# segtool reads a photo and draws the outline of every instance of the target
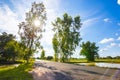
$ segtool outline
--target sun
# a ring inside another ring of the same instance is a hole
[[[33,22],[36,27],[39,26],[40,26],[40,21],[37,19],[33,21]]]

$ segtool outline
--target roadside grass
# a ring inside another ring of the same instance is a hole
[[[13,65],[2,65],[4,66],[0,66],[0,72],[3,71],[15,68],[15,66]]]
[[[112,63],[120,63],[120,59],[95,59],[95,61],[94,62],[90,62],[85,59],[71,59],[70,62],[67,63],[73,63],[71,64],[78,63],[91,63],[91,65],[95,63],[95,62],[99,62]]]
[[[85,59],[69,59],[71,60],[67,63],[74,63],[72,64],[77,63],[87,63],[87,60]]]
[[[96,59],[95,62],[100,62],[113,63],[120,63],[120,59]]]
[[[32,61],[31,63],[27,64],[28,63],[23,63],[18,66],[19,67],[12,66],[14,65],[9,65],[1,66],[0,69],[0,80],[33,80],[32,74],[29,74],[28,71],[30,71],[32,69],[33,63]]]

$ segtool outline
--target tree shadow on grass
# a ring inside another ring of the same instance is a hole
[[[33,79],[31,74],[28,73],[29,69],[32,65],[30,64],[21,64],[20,66],[11,68],[12,69],[9,68],[5,70],[1,70],[0,73],[0,80],[32,80]]]

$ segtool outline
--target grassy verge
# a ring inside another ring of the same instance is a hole
[[[77,63],[90,63],[99,62],[112,63],[120,63],[120,59],[95,59],[95,61],[93,62],[89,62],[85,59],[71,59],[70,62],[67,63],[74,63],[72,64]]]
[[[30,64],[24,63],[22,65],[21,63],[18,67],[12,66],[14,65],[6,66],[1,66],[0,69],[0,80],[33,80],[33,79],[32,75],[27,72],[30,71],[32,69],[33,63],[28,63]]]
[[[100,62],[113,63],[120,63],[120,59],[96,59],[96,62]]]

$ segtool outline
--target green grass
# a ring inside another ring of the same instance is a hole
[[[101,62],[114,63],[120,63],[120,59],[96,59],[96,62]]]
[[[120,63],[120,59],[95,59],[95,62],[99,62],[112,63]],[[89,62],[85,59],[71,59],[69,63],[92,63],[94,62]]]
[[[89,63],[88,62],[87,66],[95,66],[95,63],[93,62]]]
[[[85,59],[72,59],[67,63],[87,63],[87,60]]]
[[[4,66],[0,66],[0,72],[3,71],[15,68],[15,66],[11,65],[2,65]]]
[[[22,65],[21,63],[18,67],[12,66],[14,65],[6,66],[1,66],[0,69],[0,80],[33,80],[33,79],[32,75],[27,72],[30,71],[32,69],[33,63],[28,63],[30,64],[24,63]]]

